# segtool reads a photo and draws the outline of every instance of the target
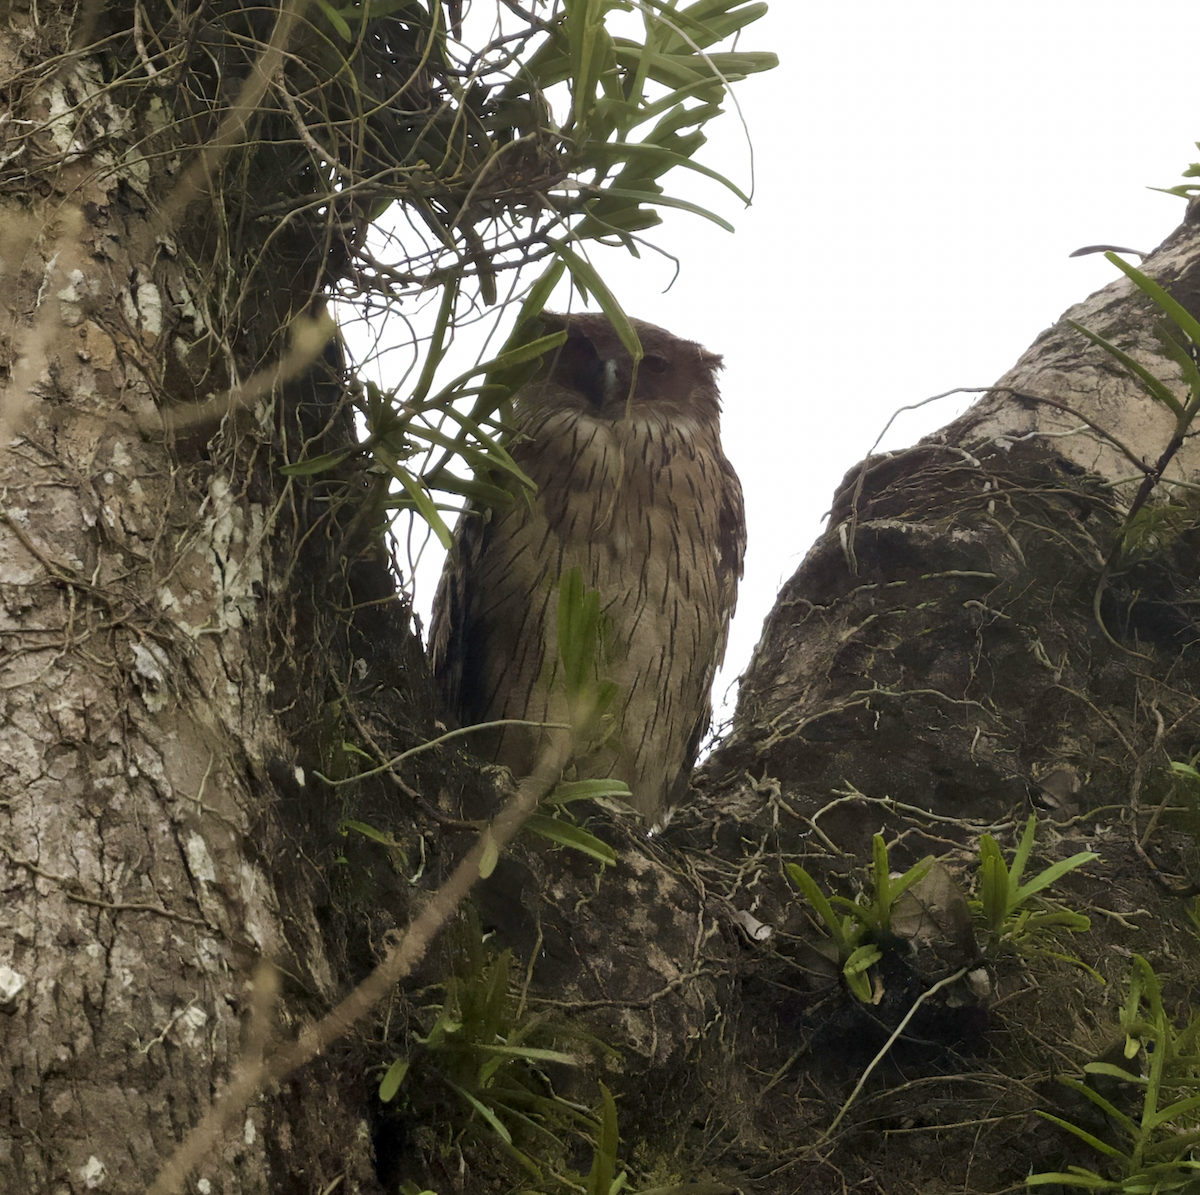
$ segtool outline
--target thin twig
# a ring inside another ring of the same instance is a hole
[[[954,973],[940,980],[920,995],[914,1002],[902,1020],[864,1071],[854,1089],[832,1122],[815,1144],[821,1144],[829,1139],[856,1099],[872,1072],[883,1059],[904,1030],[923,1002],[939,990],[965,976],[971,967],[965,966]]]

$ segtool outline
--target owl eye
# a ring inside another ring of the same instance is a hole
[[[646,355],[640,364],[654,374],[662,374],[668,371],[670,367],[668,360],[660,356],[654,355]]]

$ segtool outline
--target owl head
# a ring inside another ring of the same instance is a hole
[[[573,409],[589,417],[613,420],[653,413],[663,421],[684,417],[716,422],[721,404],[715,378],[723,357],[654,325],[632,319],[644,353],[635,373],[633,359],[606,315],[589,313],[566,315],[544,312],[541,317],[546,332],[566,331],[567,341],[546,356],[537,375],[521,396],[522,405]]]

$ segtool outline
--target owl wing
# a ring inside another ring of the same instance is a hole
[[[531,717],[530,700],[543,668],[547,609],[554,587],[546,582],[556,553],[543,550],[550,536],[544,519],[537,518],[525,495],[510,495],[508,503],[483,512],[473,508],[461,516],[434,601],[429,650],[434,677],[442,700],[463,726],[490,719]],[[510,730],[474,740],[480,754],[514,765],[523,758],[514,745],[511,754],[504,746],[513,735]]]
[[[461,716],[464,680],[474,637],[471,630],[472,616],[472,579],[476,574],[485,543],[487,515],[470,507],[462,513],[455,528],[453,544],[444,566],[434,598],[428,652],[435,683],[444,709]]]
[[[722,454],[720,463],[722,476],[721,503],[718,515],[718,533],[714,549],[718,600],[717,616],[720,621],[713,658],[705,677],[703,689],[705,696],[688,739],[682,770],[668,797],[668,804],[677,804],[685,793],[703,740],[710,727],[712,715],[711,691],[717,671],[723,662],[727,644],[729,624],[736,606],[737,585],[743,574],[744,557],[747,540],[743,493],[738,477]]]

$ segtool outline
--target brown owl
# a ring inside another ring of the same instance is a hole
[[[606,316],[592,314],[542,316],[549,331],[566,330],[567,342],[546,356],[538,374],[514,398],[511,455],[538,487],[532,502],[522,495],[488,514],[464,514],[435,599],[431,637],[432,664],[442,696],[464,725],[504,718],[563,721],[566,713],[557,640],[557,591],[561,574],[578,565],[586,586],[599,592],[605,626],[606,677],[619,686],[609,744],[576,764],[579,776],[614,776],[630,785],[634,807],[655,822],[682,796],[711,715],[710,690],[723,654],[742,569],[746,535],[741,484],[722,451],[719,433],[719,394],[714,375],[722,358],[653,325],[634,321],[644,353],[634,380],[632,360]],[[522,775],[531,772],[543,734],[534,728],[512,727],[478,734],[472,749]]]

